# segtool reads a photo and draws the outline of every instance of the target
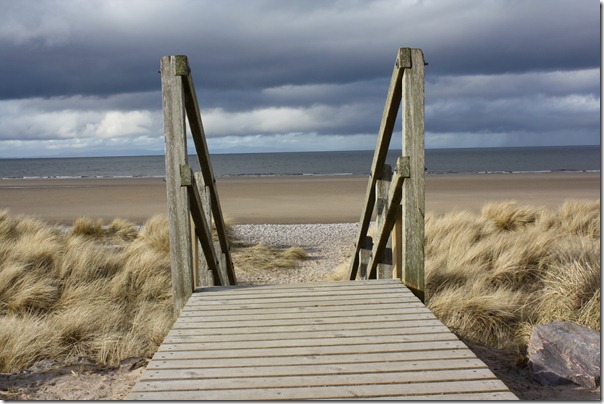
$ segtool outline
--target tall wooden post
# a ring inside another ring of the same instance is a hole
[[[166,149],[166,184],[170,230],[170,245],[172,273],[172,286],[175,314],[178,314],[193,291],[193,282],[192,275],[193,271],[190,218],[188,214],[189,210],[189,201],[186,187],[182,186],[181,179],[181,166],[187,165],[186,128],[185,117],[184,94],[181,76],[188,73],[181,70],[187,65],[186,56],[166,56],[161,58],[161,72],[165,143]]]
[[[403,259],[402,282],[424,302],[425,296],[424,271],[424,228],[425,206],[424,183],[425,176],[424,145],[424,58],[421,49],[411,49],[411,68],[406,70],[402,82],[402,88],[403,156],[410,156],[410,177],[403,182],[402,207],[402,251]]]

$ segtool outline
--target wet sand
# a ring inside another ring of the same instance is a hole
[[[296,176],[292,177],[258,177],[218,178],[217,183],[223,214],[235,224],[345,223],[358,221],[363,207],[368,178],[357,176]],[[0,180],[0,209],[8,209],[13,214],[34,215],[51,223],[69,224],[82,215],[109,220],[119,216],[140,224],[153,215],[166,213],[166,193],[164,180],[160,178],[136,179],[40,179]],[[465,174],[427,175],[426,180],[426,211],[444,212],[455,209],[479,210],[488,201],[515,200],[520,203],[555,208],[568,199],[600,199],[600,173],[532,173],[527,174]]]

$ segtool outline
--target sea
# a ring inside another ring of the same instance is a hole
[[[425,154],[426,174],[479,173],[586,172],[601,172],[601,146],[563,146],[556,147],[470,148],[440,149],[426,149]],[[369,175],[374,151],[292,152],[274,153],[216,154],[210,156],[215,177],[270,176],[336,176]],[[164,155],[153,156],[10,159],[0,159],[0,179],[51,178],[165,178]],[[395,167],[397,157],[401,155],[401,150],[393,150],[388,153],[387,163]],[[195,170],[199,170],[199,165],[195,156],[189,156],[189,162]]]

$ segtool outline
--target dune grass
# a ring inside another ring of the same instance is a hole
[[[0,373],[12,372],[24,369],[43,359],[67,359],[83,355],[103,364],[115,365],[127,357],[153,355],[174,320],[172,312],[168,225],[165,216],[152,217],[140,230],[130,222],[118,219],[106,225],[95,219],[81,218],[66,232],[31,217],[14,217],[0,210],[0,342]],[[426,215],[426,270],[427,304],[444,323],[463,338],[494,347],[523,349],[534,325],[557,320],[573,321],[600,331],[600,201],[568,201],[556,211],[509,202],[486,204],[479,214],[461,211]],[[291,268],[306,255],[300,248],[279,249],[262,245],[244,245],[234,240],[232,254],[237,273],[277,268]],[[346,264],[334,272],[344,279],[348,268]]]
[[[169,237],[169,226],[165,216],[151,217],[140,230],[132,223],[118,218],[105,226],[99,219],[80,218],[66,231],[54,228],[39,220],[29,217],[11,217],[7,211],[0,211],[0,342],[0,372],[5,373],[24,369],[43,359],[69,359],[81,356],[90,358],[102,364],[115,365],[127,357],[150,356],[154,353],[173,323]],[[233,242],[233,258],[236,266],[244,271],[294,267],[297,261],[305,257],[305,252],[298,248],[280,249],[264,246],[247,246]]]
[[[453,211],[442,214],[427,213],[425,224],[425,268],[427,305],[439,319],[462,338],[488,346],[524,350],[535,325],[559,320],[575,322],[600,331],[600,201],[567,200],[557,211],[533,206],[521,206],[512,201],[485,204],[480,213],[465,211]],[[348,264],[335,269],[329,280],[347,279]]]
[[[531,206],[521,206],[514,202],[491,203],[484,206],[479,215],[466,212],[451,212],[443,215],[427,214],[426,222],[426,287],[429,298],[428,307],[450,328],[463,337],[476,342],[501,348],[525,348],[534,325],[560,320],[576,322],[600,331],[600,202],[568,200],[557,211]]]

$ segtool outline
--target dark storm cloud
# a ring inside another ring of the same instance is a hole
[[[255,90],[291,84],[342,83],[369,80],[389,75],[396,48],[403,46],[421,47],[430,63],[430,74],[476,74],[599,67],[599,38],[594,30],[599,26],[598,3],[588,1],[532,0],[528,1],[436,1],[432,2],[378,1],[349,2],[327,1],[286,2],[274,1],[116,2],[8,2],[10,10],[2,19],[23,20],[21,30],[32,30],[37,26],[40,33],[19,34],[4,28],[0,48],[5,63],[0,64],[0,75],[14,78],[1,84],[0,98],[85,94],[103,95],[124,92],[149,91],[158,87],[159,78],[156,73],[160,56],[168,54],[188,54],[195,74],[206,88]]]
[[[171,0],[86,1],[0,0],[0,76],[0,140],[19,142],[29,139],[93,139],[131,136],[133,144],[149,137],[157,150],[161,148],[161,103],[159,61],[163,55],[185,54],[189,57],[208,134],[215,139],[223,137],[288,136],[310,134],[344,144],[342,136],[374,136],[378,129],[397,48],[421,47],[426,58],[426,117],[427,145],[444,146],[465,138],[469,145],[489,144],[497,137],[497,144],[536,143],[550,131],[555,144],[574,132],[578,142],[599,142],[600,7],[598,1],[554,0],[447,0],[279,1],[245,0],[201,1]]]

